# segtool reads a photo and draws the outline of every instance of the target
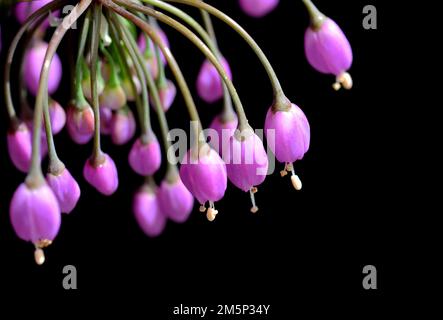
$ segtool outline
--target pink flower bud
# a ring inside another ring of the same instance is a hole
[[[217,134],[217,140],[214,140],[212,136],[210,142],[211,148],[213,148],[222,156],[223,152],[229,148],[229,142],[231,137],[233,136],[238,125],[238,120],[237,116],[234,112],[232,115],[232,119],[227,120],[223,119],[223,115],[220,115],[214,118],[209,128],[214,129]]]
[[[88,159],[85,164],[83,172],[84,177],[86,181],[101,193],[107,196],[111,195],[117,190],[118,186],[118,176],[117,169],[113,160],[108,155],[103,153],[100,160],[98,164],[94,164],[92,159]]]
[[[177,176],[177,180],[174,182],[169,182],[168,180],[164,180],[161,185],[157,193],[160,207],[161,211],[169,218],[173,221],[179,223],[183,223],[188,219],[191,212],[193,208],[194,199],[192,195],[182,182],[179,176]]]
[[[223,89],[222,80],[216,68],[207,60],[205,60],[199,72],[197,80],[197,91],[201,99],[208,103],[213,103],[220,99],[223,95]],[[222,57],[221,62],[229,78],[232,79],[232,74],[228,63],[226,59]]]
[[[25,173],[29,170],[31,162],[32,149],[31,138],[31,134],[28,128],[25,123],[20,123],[15,129],[13,128],[8,131],[7,136],[7,142],[9,155],[13,163],[17,169]]]
[[[61,212],[66,213],[70,213],[74,208],[79,200],[81,191],[79,185],[66,168],[65,167],[61,173],[57,174],[48,173],[46,177],[47,183],[51,188],[58,201],[60,208]]]
[[[161,164],[161,151],[159,143],[157,139],[154,134],[151,134],[146,144],[144,144],[140,138],[135,141],[132,147],[128,157],[131,168],[138,174],[144,176],[152,175],[160,168]]]
[[[113,143],[117,145],[121,145],[125,144],[131,140],[134,136],[136,129],[136,125],[133,113],[128,107],[119,110],[113,114],[111,122],[111,138]]]
[[[53,241],[59,230],[61,221],[61,217],[59,205],[55,196],[52,190],[46,183],[34,188],[30,188],[26,183],[22,183],[15,192],[12,199],[10,207],[10,217],[12,225],[18,237],[25,241],[29,241],[36,244],[44,240]]]
[[[99,98],[100,107],[108,108],[113,110],[117,110],[125,106],[127,101],[125,92],[123,89],[120,85],[113,87],[106,85],[103,92],[102,93]]]
[[[67,117],[67,128],[70,135],[73,141],[79,144],[85,144],[90,141],[94,133],[94,114],[91,105],[87,104],[80,108],[73,105],[68,106]]]
[[[65,110],[61,107],[59,103],[52,99],[50,99],[49,102],[49,112],[50,116],[52,133],[55,135],[59,133],[62,130],[66,123],[66,114]]]
[[[113,113],[111,109],[102,107],[99,108],[100,116],[100,130],[101,134],[106,135],[112,134],[111,133],[111,129],[112,117]]]
[[[159,94],[163,109],[165,112],[169,110],[175,99],[177,90],[175,85],[172,81],[168,80],[167,79],[165,85],[160,85],[158,89],[159,89]]]
[[[27,51],[24,59],[25,81],[27,87],[30,92],[34,95],[36,95],[38,90],[40,79],[40,75],[48,45],[49,44],[45,42],[41,41],[37,43]],[[59,57],[56,53],[53,59],[49,70],[48,83],[48,93],[53,94],[58,88],[61,80],[62,74],[62,65]]]
[[[155,191],[149,187],[145,186],[139,189],[134,197],[133,204],[133,210],[136,220],[138,224],[145,234],[151,237],[157,237],[163,232],[166,225],[167,219],[165,215],[161,211],[159,205],[158,198]]]
[[[240,6],[244,12],[250,16],[258,18],[262,17],[266,15],[276,8],[279,3],[279,0],[240,0],[239,2]]]

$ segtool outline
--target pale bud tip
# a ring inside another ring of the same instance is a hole
[[[45,262],[45,258],[44,251],[40,248],[36,248],[34,255],[35,261],[37,265],[41,265]]]
[[[218,213],[218,210],[216,210],[213,208],[208,208],[207,213],[207,217],[208,221],[212,222],[213,221],[214,221]]]
[[[301,180],[298,175],[292,175],[291,177],[291,181],[295,190],[300,191],[302,188],[302,184]]]
[[[343,73],[338,76],[337,75],[336,82],[333,86],[336,90],[340,89],[341,85],[344,89],[349,90],[353,87],[353,80],[351,76],[348,72],[343,72]]]
[[[258,212],[259,208],[257,206],[253,206],[250,210],[251,212],[255,214],[256,213]]]

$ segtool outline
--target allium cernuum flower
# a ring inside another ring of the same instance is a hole
[[[262,17],[266,15],[276,8],[279,3],[279,0],[239,0],[239,2],[240,6],[245,13],[253,17],[258,17],[256,18]]]
[[[167,218],[160,209],[159,203],[156,191],[152,186],[144,185],[137,191],[134,197],[133,202],[133,209],[134,215],[138,224],[145,234],[150,237],[155,237],[160,235],[163,231],[166,225]]]
[[[78,105],[77,107],[75,103],[71,103],[68,107],[67,116],[67,128],[71,138],[75,142],[79,144],[85,144],[90,141],[94,133],[94,129],[95,125],[94,120],[94,113],[91,106],[85,100],[82,105]]]
[[[38,10],[50,2],[52,1],[50,0],[33,0],[35,1],[27,2],[18,2],[15,7],[15,15],[18,21],[22,24],[26,21],[26,19],[36,11]],[[43,29],[49,26],[49,18],[45,20],[45,21],[42,25]],[[59,11],[52,13],[52,15],[57,16],[59,15]]]
[[[29,169],[31,161],[32,148],[31,141],[31,133],[25,123],[21,122],[20,123],[11,127],[7,134],[7,143],[9,155],[15,167],[19,170],[26,173]]]
[[[83,173],[85,180],[101,193],[107,196],[111,195],[117,190],[118,186],[118,174],[116,166],[114,162],[110,156],[102,152],[99,157],[96,159],[91,158],[86,161],[83,171]]]
[[[39,85],[40,77],[40,73],[42,68],[45,55],[48,47],[48,43],[41,41],[39,41],[30,48],[26,53],[24,60],[24,66],[25,74],[24,76],[26,85],[29,91],[36,96]],[[59,57],[56,53],[50,65],[48,80],[48,93],[53,94],[58,88],[61,80],[62,74],[62,65]]]
[[[347,71],[352,66],[353,56],[352,49],[348,40],[339,26],[331,19],[325,16],[313,5],[311,1],[304,1],[307,7],[311,17],[311,24],[306,31],[304,40],[305,44],[305,54],[310,64],[319,72],[327,74],[332,74],[336,76],[336,81],[334,84],[334,89],[339,90],[342,86],[346,89],[351,89],[353,84],[351,76]]]
[[[124,107],[113,114],[111,121],[111,138],[113,143],[117,145],[121,145],[125,144],[133,138],[136,130],[136,125],[134,116],[132,111],[128,107]]]
[[[12,225],[18,237],[26,241],[32,242],[36,248],[35,254],[36,262],[41,265],[44,261],[44,255],[42,249],[51,243],[56,236],[59,230],[61,222],[61,216],[59,204],[53,192],[42,178],[43,182],[30,186],[26,182],[21,184],[14,193],[10,206],[10,217]]]
[[[218,140],[213,138],[216,138],[211,136],[209,143],[218,153],[222,155],[224,150],[229,149],[229,142],[231,137],[233,136],[238,125],[238,118],[236,114],[232,112],[227,118],[222,114],[215,117],[211,123],[210,128],[216,131]]]
[[[265,123],[265,133],[267,137],[268,145],[275,155],[278,161],[285,163],[285,170],[280,173],[285,176],[287,170],[292,172],[292,181],[294,186],[297,190],[301,190],[301,182],[298,176],[295,175],[293,164],[294,162],[303,158],[304,154],[308,151],[310,143],[310,125],[303,111],[296,104],[292,104],[288,110],[276,110],[272,107],[268,110]]]
[[[161,211],[170,219],[175,222],[179,223],[183,223],[188,219],[193,208],[194,200],[193,196],[183,183],[178,174],[177,174],[175,178],[170,181],[166,179],[162,182],[157,192],[160,207]]]
[[[213,103],[220,99],[223,95],[223,85],[222,80],[217,70],[212,63],[207,60],[205,60],[200,69],[197,80],[197,90],[198,94],[205,102],[209,103]],[[221,57],[221,62],[229,78],[232,79],[232,75],[230,67],[226,59]]]
[[[57,199],[62,213],[69,213],[73,210],[77,203],[80,197],[81,192],[79,186],[77,182],[66,168],[64,168],[59,172],[55,173],[49,172],[46,177],[47,182],[53,191]]]
[[[177,90],[175,84],[170,80],[166,80],[164,84],[160,84],[158,88],[159,92],[159,94],[163,109],[165,112],[169,110],[175,99]]]
[[[58,102],[50,98],[48,108],[49,106],[49,111],[51,123],[52,133],[55,135],[59,133],[64,127],[66,123],[66,113],[65,111]]]
[[[237,130],[231,138],[229,149],[222,155],[226,161],[228,178],[234,185],[245,192],[249,191],[251,196],[252,206],[251,211],[255,213],[258,209],[255,203],[255,199],[254,194],[257,190],[256,186],[260,185],[265,180],[268,169],[268,158],[261,139],[253,131],[250,127],[241,131]]]
[[[209,201],[209,206],[207,214],[208,220],[213,221],[218,212],[214,206],[214,202],[218,201],[223,198],[227,187],[227,178],[226,165],[217,152],[205,143],[196,150],[191,148],[187,153],[180,168],[180,176],[184,184],[202,206],[200,211],[204,211],[205,203]]]
[[[152,175],[160,168],[161,164],[161,151],[160,146],[158,140],[155,135],[151,132],[144,140],[143,137],[137,139],[134,143],[131,149],[128,157],[131,168],[138,174],[144,176]]]

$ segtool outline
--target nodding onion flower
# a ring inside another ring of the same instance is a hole
[[[160,236],[169,220],[178,223],[186,223],[194,207],[194,197],[209,220],[213,221],[218,213],[214,203],[223,200],[229,181],[238,188],[250,194],[253,213],[258,211],[254,198],[258,186],[264,182],[269,169],[268,156],[262,140],[250,126],[240,98],[232,81],[231,66],[219,50],[225,43],[218,43],[210,16],[214,15],[241,36],[257,56],[267,73],[273,90],[274,101],[266,116],[265,131],[268,145],[279,161],[286,164],[282,174],[291,171],[294,188],[301,189],[301,181],[294,172],[294,162],[303,158],[309,147],[311,131],[306,116],[299,107],[288,100],[269,61],[253,38],[236,22],[221,11],[202,1],[180,0],[141,0],[79,0],[74,9],[60,21],[54,31],[48,27],[48,13],[58,11],[65,4],[64,0],[41,0],[16,4],[15,13],[21,25],[8,50],[5,67],[4,92],[9,125],[7,136],[8,153],[13,165],[27,175],[13,195],[10,206],[10,220],[18,237],[33,244],[36,264],[45,262],[44,250],[55,240],[60,228],[62,213],[74,213],[82,192],[74,176],[80,173],[68,170],[58,154],[53,136],[66,129],[73,142],[92,149],[91,156],[85,159],[70,159],[83,162],[83,179],[100,193],[109,197],[117,191],[119,185],[118,168],[111,155],[124,149],[120,145],[131,143],[127,159],[133,171],[146,181],[135,193],[132,207],[135,218],[143,232],[150,237]],[[320,13],[310,1],[304,0],[311,17],[311,25],[306,33],[305,46],[308,60],[319,71],[336,75],[338,86],[349,88],[353,82],[347,71],[352,63],[352,52],[346,38],[335,23]],[[196,92],[205,103],[213,103],[223,98],[223,111],[214,118],[210,126],[213,134],[207,140],[189,86],[171,50],[168,38],[158,21],[178,31],[205,56],[197,77]],[[170,141],[166,112],[174,102],[177,93],[181,93],[194,127],[192,143],[179,168]],[[278,6],[279,0],[239,0],[242,9],[250,16],[261,17]],[[79,27],[71,33],[78,35],[73,72],[62,72],[73,52],[63,52],[60,43],[74,23]],[[186,6],[201,9],[204,27],[186,13]],[[56,94],[64,76],[63,83],[71,84],[70,94],[65,97]],[[13,59],[18,60],[18,83],[12,83],[11,78]],[[163,164],[167,171],[157,187],[153,174],[160,173]],[[101,138],[109,139],[114,143],[109,151],[102,149]],[[16,112],[13,89],[17,91],[22,112]],[[157,117],[160,130],[155,133],[152,124],[151,113]],[[42,158],[48,156],[48,170],[43,175]],[[27,107],[29,93],[34,97],[35,108]],[[16,51],[20,44],[23,54],[17,59]],[[174,78],[166,79],[167,68]],[[186,5],[178,7],[174,3]]]

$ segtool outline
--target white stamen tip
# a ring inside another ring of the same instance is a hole
[[[257,206],[253,206],[250,210],[251,212],[255,214],[256,213],[258,212],[259,208]]]
[[[284,177],[288,174],[286,170],[284,170],[280,171],[281,178],[282,177]]]
[[[45,258],[44,251],[40,248],[36,248],[35,252],[34,253],[35,263],[36,261],[37,265],[41,265],[45,262]]]
[[[339,91],[341,88],[341,84],[339,82],[335,82],[332,86],[335,91]]]
[[[206,210],[206,209],[205,205],[201,205],[199,209],[200,212],[204,213]]]
[[[349,90],[353,87],[353,80],[351,76],[348,72],[344,72],[337,77],[337,82],[338,82],[342,85],[344,89]]]
[[[208,221],[212,222],[213,221],[214,221],[218,213],[218,210],[216,210],[213,208],[208,208],[207,213],[207,217]]]
[[[298,191],[300,191],[302,188],[302,184],[301,180],[298,175],[292,175],[291,177],[291,181],[293,185],[294,188]]]

